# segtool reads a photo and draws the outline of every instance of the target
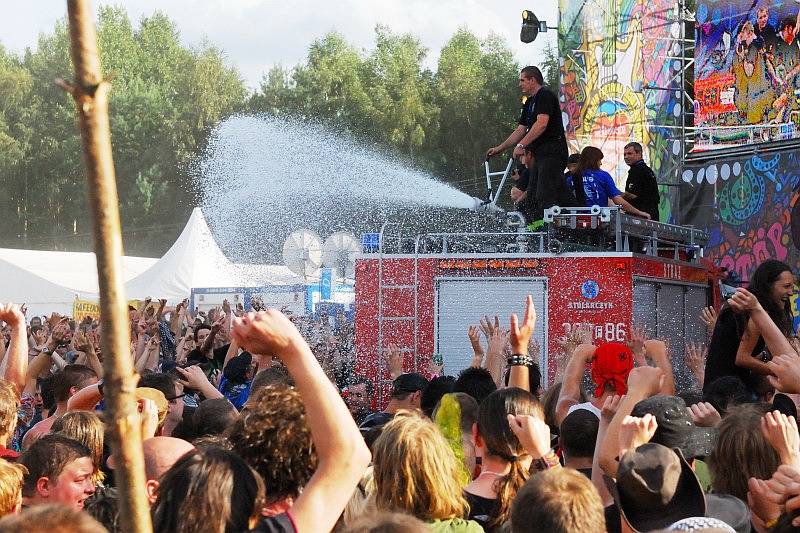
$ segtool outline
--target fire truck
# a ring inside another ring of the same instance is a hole
[[[706,340],[705,328],[697,316],[703,307],[713,303],[717,276],[702,257],[708,235],[691,227],[655,222],[623,214],[617,207],[551,208],[545,212],[545,227],[540,231],[528,231],[519,212],[494,214],[506,222],[501,232],[403,234],[402,229],[386,223],[379,233],[364,235],[364,250],[355,260],[355,305],[357,373],[372,378],[377,387],[379,405],[385,405],[392,388],[382,355],[389,343],[398,345],[404,357],[404,371],[427,374],[431,359],[440,354],[444,364],[444,374],[455,375],[469,364],[474,354],[467,334],[469,325],[478,325],[481,318],[498,316],[501,324],[508,329],[511,313],[524,316],[527,295],[532,295],[538,317],[533,337],[541,347],[539,362],[546,386],[554,377],[560,339],[579,323],[591,323],[596,344],[625,340],[631,324],[645,325],[650,337],[668,339],[678,388],[694,380],[683,361],[685,342]]]

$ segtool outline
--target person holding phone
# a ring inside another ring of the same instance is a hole
[[[726,300],[718,315],[709,347],[705,368],[703,391],[707,392],[714,381],[725,376],[736,376],[742,379],[753,397],[759,396],[758,392],[771,371],[767,364],[771,357],[760,331],[747,314],[737,314]],[[788,336],[794,334],[790,300],[794,293],[795,279],[790,267],[781,261],[770,259],[760,264],[751,277],[747,288],[754,295],[784,335]]]

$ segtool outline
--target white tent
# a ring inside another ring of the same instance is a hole
[[[237,287],[257,285],[259,283],[248,274],[246,266],[232,264],[220,249],[213,237],[200,209],[195,207],[186,226],[175,243],[156,264],[126,284],[126,294],[129,299],[140,299],[150,296],[154,298],[166,298],[172,303],[189,296],[192,288],[203,287]]]
[[[95,254],[91,252],[68,252],[15,249],[0,249],[0,302],[13,302],[28,305],[29,316],[48,314],[54,311],[66,315],[72,314],[74,300],[79,299],[97,301],[99,293]],[[123,279],[130,280],[157,262],[156,258],[122,257]]]

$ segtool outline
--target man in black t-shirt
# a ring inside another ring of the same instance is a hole
[[[643,160],[643,148],[638,142],[631,142],[624,146],[623,156],[625,163],[630,167],[624,191],[622,197],[636,208],[649,214],[652,221],[659,221],[658,206],[660,199],[656,177],[654,173]]]
[[[543,86],[543,78],[540,70],[534,66],[527,66],[520,72],[519,83],[520,87],[527,98],[524,104],[517,128],[500,145],[490,148],[487,152],[487,158],[514,146],[513,157],[523,156],[525,147],[530,146],[536,161],[534,167],[538,180],[534,196],[530,187],[528,198],[534,198],[543,210],[553,206],[578,206],[578,203],[569,187],[563,179],[562,172],[567,163],[568,153],[558,98],[551,90]]]

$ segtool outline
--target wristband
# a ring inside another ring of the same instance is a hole
[[[508,357],[507,362],[507,366],[531,366],[534,362],[532,358],[525,354],[521,354],[515,353]]]
[[[560,462],[558,457],[551,448],[544,456],[540,458],[534,459],[531,464],[531,470],[534,471],[540,472],[556,468],[560,466]]]

